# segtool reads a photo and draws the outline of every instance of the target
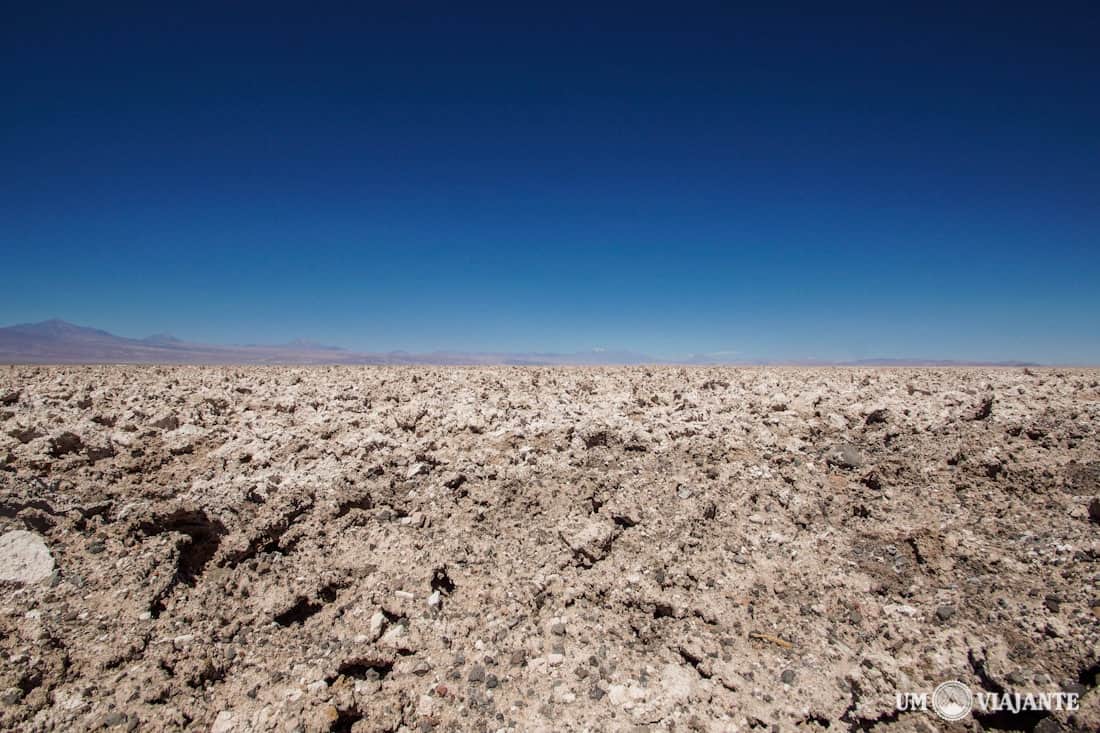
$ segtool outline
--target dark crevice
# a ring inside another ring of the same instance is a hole
[[[1008,710],[983,711],[975,707],[972,712],[974,719],[978,721],[984,729],[1014,731],[1033,731],[1044,720],[1050,717],[1050,712],[1042,710],[1022,710],[1015,712]],[[987,691],[1005,695],[1005,688],[991,677],[986,667],[984,660],[977,659],[972,652],[968,652],[968,659],[972,669],[979,680],[983,689]]]
[[[365,718],[358,710],[353,708],[349,709],[337,708],[337,719],[332,723],[329,730],[335,733],[350,733],[354,725]]]
[[[1081,670],[1077,677],[1077,682],[1090,690],[1097,687],[1097,678],[1100,673],[1100,659],[1089,666]]]
[[[702,621],[704,624],[712,626],[718,625],[718,621],[717,618],[709,616],[700,610],[696,609],[692,611],[692,615]]]
[[[317,613],[323,608],[323,604],[315,603],[306,598],[300,598],[291,608],[277,615],[274,619],[277,624],[284,627],[292,625],[300,625]]]
[[[9,518],[14,518],[22,511],[29,509],[37,509],[53,516],[59,516],[64,513],[55,511],[49,503],[43,500],[33,500],[20,501],[12,500],[0,501],[0,517]]]
[[[430,584],[431,590],[440,592],[445,595],[449,595],[454,591],[456,586],[448,574],[446,565],[435,569]]]
[[[905,540],[910,547],[914,555],[916,562],[921,565],[926,564],[927,561],[920,551],[917,541],[914,537],[909,537]]]
[[[597,447],[607,447],[610,440],[609,434],[605,431],[598,431],[583,437],[583,439],[586,449],[591,449]]]
[[[153,618],[159,618],[166,608],[167,599],[170,597],[179,583],[178,576],[174,576],[164,587],[161,591],[155,594],[151,600],[149,610]]]
[[[226,533],[226,528],[219,520],[209,518],[203,510],[181,510],[139,524],[140,531],[149,536],[170,532],[186,535],[190,540],[180,548],[178,575],[182,582],[193,585],[216,552],[222,538]]]
[[[713,675],[701,666],[704,660],[681,646],[677,650],[682,659],[696,670],[696,671],[703,679],[710,679]]]
[[[381,612],[389,625],[395,625],[403,623],[406,619],[405,615],[389,612],[384,608],[380,608]]]
[[[636,522],[629,516],[622,514],[612,514],[612,520],[620,529],[627,529],[636,526]]]
[[[344,517],[349,511],[357,509],[362,510],[367,510],[373,508],[374,504],[370,494],[365,494],[361,496],[338,504],[336,518]]]
[[[674,610],[672,606],[664,603],[655,603],[652,614],[654,619],[669,618],[674,618],[675,616]]]
[[[41,673],[37,672],[23,676],[20,678],[17,686],[21,691],[24,698],[42,684],[42,680]]]
[[[968,654],[968,660],[971,667],[981,684],[982,688],[990,692],[1003,693],[1005,688],[995,681],[989,674],[985,666],[984,660],[978,660],[974,655],[972,650]]]
[[[275,621],[282,626],[296,625],[304,623],[308,619],[323,609],[325,605],[333,603],[338,598],[338,591],[342,585],[338,583],[331,583],[324,586],[318,591],[316,600],[304,597],[299,597],[293,606],[275,617]]]
[[[345,661],[338,666],[336,677],[342,676],[362,680],[383,680],[392,672],[393,663],[382,659],[367,657],[357,657]]]
[[[180,584],[194,586],[217,550],[226,529],[220,521],[210,518],[201,510],[187,510],[181,509],[166,515],[159,515],[138,524],[137,530],[149,537],[167,533],[181,534],[186,538],[177,542],[178,556],[176,571],[163,588],[152,597],[149,610],[154,618],[158,618],[165,609],[169,598]]]
[[[816,724],[827,729],[831,727],[831,721],[819,714],[811,713],[803,718],[799,723],[799,725],[805,725]]]

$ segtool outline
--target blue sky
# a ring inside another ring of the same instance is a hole
[[[1100,12],[1083,3],[1018,9],[1002,4],[922,5],[901,12],[883,3],[743,10],[721,3],[629,6],[395,3],[165,7],[43,3],[10,9],[0,33],[0,71],[5,91],[0,142],[0,235],[5,287],[0,288],[0,324],[59,318],[135,337],[161,331],[206,343],[283,342],[299,337],[365,350],[567,351],[619,347],[664,357],[720,352],[771,359],[900,357],[1100,363]]]

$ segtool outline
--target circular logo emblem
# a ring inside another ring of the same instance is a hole
[[[968,687],[959,681],[950,681],[940,684],[934,691],[932,697],[932,706],[935,712],[943,719],[947,721],[957,721],[967,716],[971,711],[973,702],[971,693]]]

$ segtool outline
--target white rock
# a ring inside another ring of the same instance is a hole
[[[634,685],[615,684],[608,687],[608,696],[611,703],[615,705],[622,706],[626,708],[632,707],[636,703],[643,701],[646,697],[646,692],[644,689]]]
[[[0,535],[0,580],[29,584],[37,583],[49,577],[54,571],[54,560],[41,536],[35,533],[23,530],[17,530]]]
[[[547,663],[551,666],[559,666],[563,663],[564,659],[564,655],[557,653],[551,653],[547,655]]]
[[[211,733],[229,733],[235,726],[232,712],[228,711],[220,711],[211,727]]]
[[[369,631],[368,635],[370,641],[377,640],[382,634],[386,621],[385,615],[380,611],[376,611],[372,616],[369,622]]]
[[[672,699],[678,701],[686,700],[694,693],[699,681],[699,675],[692,669],[673,663],[668,663],[661,672],[661,683],[666,694]]]
[[[399,646],[403,637],[405,636],[405,627],[399,624],[388,629],[378,643],[382,646],[391,648],[395,648]]]
[[[574,532],[564,538],[571,550],[584,557],[591,563],[601,559],[607,555],[614,536],[613,526],[609,521],[593,520],[588,522]]]

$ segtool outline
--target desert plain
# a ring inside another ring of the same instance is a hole
[[[1100,731],[1100,370],[1037,368],[573,368],[0,366],[0,730],[414,731],[776,731]],[[898,710],[897,694],[930,692],[946,680],[959,680],[975,693],[1069,692],[1079,697],[1079,710],[981,712],[949,724],[930,710]]]

